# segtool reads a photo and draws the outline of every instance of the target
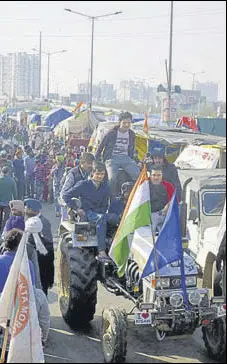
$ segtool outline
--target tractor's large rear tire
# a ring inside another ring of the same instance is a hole
[[[60,255],[59,260],[58,274],[59,278],[58,287],[59,285],[59,303],[61,312],[64,319],[71,328],[81,328],[86,326],[93,319],[96,307],[97,299],[97,279],[98,267],[93,248],[85,248],[73,247],[69,234],[60,241],[59,252]]]
[[[104,309],[102,317],[103,318],[102,337],[102,345],[104,358],[106,363],[124,363],[126,358],[127,348],[127,316],[125,310],[118,308],[110,308]]]
[[[212,324],[205,326],[202,327],[203,339],[206,348],[208,352],[209,357],[218,361],[224,359],[226,355],[226,319],[224,318],[217,318]]]

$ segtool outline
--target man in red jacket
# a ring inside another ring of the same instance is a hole
[[[149,184],[150,188],[150,197],[152,217],[152,227],[154,232],[158,232],[161,228],[165,219],[166,214],[175,189],[172,183],[163,180],[162,166],[158,165],[153,165],[150,176],[150,180]]]

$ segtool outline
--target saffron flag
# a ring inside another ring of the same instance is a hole
[[[155,272],[157,272],[163,267],[171,263],[179,260],[181,269],[181,281],[184,299],[184,301],[187,305],[187,295],[185,279],[184,267],[184,263],[182,243],[180,222],[179,209],[177,197],[175,192],[171,200],[164,223],[157,239],[154,247],[152,250],[148,260],[141,275],[141,279]]]
[[[151,217],[150,196],[149,183],[146,169],[145,165],[130,195],[125,209],[119,226],[110,249],[109,254],[112,259],[118,267],[118,274],[120,277],[124,275],[126,265],[130,251],[131,243],[128,238],[128,235],[134,232],[137,228],[149,225],[151,224]]]
[[[144,131],[148,134],[149,130],[148,121],[148,113],[145,113],[144,126],[143,127]]]
[[[80,102],[77,104],[72,112],[75,113],[80,109],[83,104],[82,100],[81,102]]]
[[[31,276],[26,246],[29,234],[25,231],[20,243],[12,265],[10,270],[9,275],[0,298],[0,325],[5,327],[8,320],[10,320],[11,337],[7,363],[44,363],[44,357],[41,339],[41,330],[39,324],[34,293],[34,289],[32,285]]]

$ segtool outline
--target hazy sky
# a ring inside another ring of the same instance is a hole
[[[0,55],[8,52],[23,51],[30,52],[31,48],[39,48],[39,31],[43,33],[43,51],[55,51],[66,49],[67,53],[53,55],[51,59],[50,76],[50,92],[58,92],[67,96],[70,92],[75,92],[78,82],[87,82],[90,63],[91,29],[91,21],[81,16],[63,11],[67,8],[91,15],[99,15],[121,10],[123,14],[96,21],[95,25],[94,48],[94,82],[105,80],[116,85],[123,79],[146,78],[154,85],[165,82],[165,59],[169,57],[170,1],[105,1],[1,1],[0,8]],[[196,81],[211,81],[219,83],[219,99],[226,99],[226,1],[174,1],[173,66],[173,83],[180,84],[182,88],[190,88],[192,83],[192,76],[181,71],[186,70],[190,72],[206,72],[196,76]],[[47,58],[42,56],[42,90],[46,91]]]

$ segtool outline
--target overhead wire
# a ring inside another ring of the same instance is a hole
[[[131,17],[125,18],[121,16],[119,17],[115,17],[111,19],[105,18],[100,18],[95,21],[104,22],[106,21],[111,22],[128,21],[145,20],[149,20],[156,19],[165,18],[169,17],[169,13],[165,14],[166,13],[152,16],[143,16]],[[200,15],[209,15],[224,14],[225,16],[225,12],[220,9],[210,10],[200,9],[200,11],[189,12],[185,12],[181,14],[174,14],[175,18],[180,18],[184,17]],[[12,19],[1,17],[0,18],[1,23],[3,21],[11,23],[17,21],[40,21],[40,18],[16,18]],[[77,22],[85,22],[85,20],[84,20],[79,17],[78,16]],[[50,18],[49,21],[50,23]]]

